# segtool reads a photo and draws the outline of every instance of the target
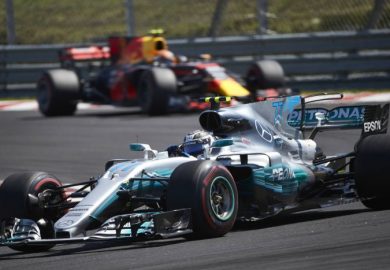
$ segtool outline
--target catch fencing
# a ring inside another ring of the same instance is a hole
[[[178,54],[194,57],[204,53],[210,53],[214,59],[230,70],[239,74],[244,75],[249,65],[255,61],[263,59],[273,59],[279,61],[284,69],[288,80],[286,85],[292,88],[311,90],[364,89],[390,89],[390,29],[360,31],[270,35],[235,36],[212,38],[208,37],[189,39],[170,39],[169,42],[171,50]],[[34,95],[35,84],[41,73],[46,69],[59,67],[58,51],[71,45],[34,45],[0,46],[0,62],[3,70],[0,74],[0,96],[9,96]]]
[[[0,44],[47,44],[86,43],[104,40],[107,36],[118,35],[145,35],[150,29],[157,28],[165,29],[167,38],[211,37],[284,34],[347,31],[359,31],[390,28],[390,0],[199,0],[195,1],[179,0],[106,0],[102,1],[90,0],[68,0],[64,1],[52,0],[0,0]]]
[[[196,1],[178,0],[107,0],[103,1],[89,0],[68,0],[64,1],[52,0],[39,1],[33,0],[0,0],[0,45],[0,77],[0,97],[27,96],[34,95],[35,84],[41,73],[45,70],[59,67],[58,51],[65,47],[94,44],[105,45],[107,36],[120,35],[143,35],[153,28],[165,28],[171,50],[179,54],[194,57],[201,53],[210,53],[219,62],[229,69],[243,76],[253,60],[272,59],[279,61],[285,70],[289,87],[311,90],[366,89],[390,89],[390,0],[200,0]]]

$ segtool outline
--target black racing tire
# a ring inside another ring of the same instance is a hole
[[[373,135],[362,139],[356,146],[356,158],[354,164],[356,188],[359,197],[364,205],[369,208],[375,210],[379,210],[390,209],[390,176],[388,172],[390,163],[390,135],[384,134],[377,135]]]
[[[66,116],[73,115],[77,108],[78,99],[80,98],[80,81],[76,73],[72,70],[60,69],[55,69],[44,72],[37,84],[37,100],[40,112],[46,116]]]
[[[155,67],[144,71],[141,76],[140,80],[137,87],[139,102],[143,111],[144,112],[150,115],[163,115],[168,113],[170,96],[171,96],[177,92],[177,80],[175,75],[173,71],[167,68]]]
[[[167,209],[170,210],[186,208],[191,208],[193,234],[188,238],[206,238],[223,236],[231,230],[236,220],[238,208],[238,194],[236,185],[232,176],[228,170],[218,162],[212,161],[192,161],[178,166],[174,171],[171,176],[167,192]]]
[[[263,60],[254,63],[250,66],[245,77],[246,84],[249,91],[250,91],[254,96],[257,90],[262,90],[272,88],[276,89],[284,86],[285,82],[285,78],[284,71],[281,65],[277,61],[269,60]]]
[[[39,193],[43,192],[44,190],[57,188],[62,185],[61,181],[49,174],[44,172],[28,172],[26,173],[19,173],[13,174],[6,178],[0,188],[0,220],[5,220],[13,218],[26,219],[30,219],[36,221],[36,222],[45,220],[45,226],[42,225],[42,222],[38,225],[40,229],[42,239],[54,238],[53,219],[60,213],[55,213],[42,208],[35,200]],[[33,246],[21,245],[9,247],[12,249],[25,252],[35,252],[48,250],[54,246],[53,244],[43,244],[45,245]],[[65,195],[61,193],[61,197],[55,199],[60,200]]]

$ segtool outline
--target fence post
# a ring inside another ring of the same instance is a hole
[[[216,4],[216,5],[213,16],[212,21],[209,32],[208,36],[213,37],[215,37],[219,35],[220,27],[223,15],[224,12],[227,5],[227,0],[218,0]]]
[[[5,46],[1,46],[0,44],[0,92],[3,91],[5,91],[7,88],[7,77],[6,79],[7,73],[7,69],[6,54],[7,54]]]
[[[127,31],[127,35],[130,36],[134,36],[135,34],[135,26],[134,11],[133,0],[125,0],[126,19]]]
[[[267,34],[268,30],[268,0],[257,0],[256,6],[257,16],[259,24],[259,25],[257,30],[259,34]]]
[[[365,28],[365,30],[368,30],[374,28],[379,20],[382,13],[384,9],[385,4],[385,0],[375,0],[371,15],[369,18],[369,19]]]
[[[7,42],[10,46],[10,44],[15,44],[15,30],[14,17],[13,0],[5,0],[6,8],[6,14],[7,32]]]

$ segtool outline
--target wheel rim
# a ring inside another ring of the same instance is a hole
[[[44,212],[45,212],[44,216],[38,218],[42,218],[55,219],[59,215],[57,211],[46,206],[51,205],[57,205],[62,202],[66,199],[66,195],[64,191],[58,192],[53,194],[52,191],[55,190],[61,186],[61,183],[56,179],[49,176],[45,176],[47,177],[40,178],[39,181],[34,184],[29,191],[29,193],[37,197],[42,201],[41,197],[50,197],[50,200],[45,202],[41,207],[45,208]]]
[[[232,216],[234,211],[235,199],[233,189],[231,185],[227,179],[223,177],[216,177],[212,182],[210,188],[210,204],[212,211],[216,218],[222,221],[226,221]]]

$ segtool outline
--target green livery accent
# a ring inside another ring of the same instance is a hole
[[[116,193],[114,193],[104,201],[91,215],[91,217],[97,220],[99,220],[99,216],[111,205],[120,198],[119,197]]]
[[[297,192],[299,187],[301,183],[305,182],[308,176],[306,172],[298,168],[292,168],[288,166],[284,165],[277,165],[265,168],[256,170],[253,171],[254,183],[256,185],[258,185],[277,193],[286,194],[291,194]]]
[[[232,215],[234,212],[234,208],[236,197],[235,199],[233,189],[232,187],[226,178],[220,176],[212,180],[209,196],[211,198],[213,197],[212,193],[214,185],[219,182],[223,183],[228,190],[231,196],[231,200],[229,209],[227,209],[226,213],[224,213],[220,214],[213,206],[213,202],[211,202],[211,207],[215,217],[220,220],[223,221],[229,220],[229,219]],[[222,204],[225,206],[229,206],[226,202],[226,201]]]
[[[153,181],[146,181],[149,177],[146,175],[142,175],[145,176],[145,180],[143,181],[138,180],[125,182],[120,185],[119,190],[132,190],[136,191],[136,196],[142,196],[142,194],[159,194],[161,189],[163,186],[161,183]],[[115,192],[102,203],[93,213],[91,217],[98,220],[100,215],[109,207],[116,202],[119,198]],[[157,177],[168,177],[172,174],[173,170],[171,169],[160,169],[149,173]],[[118,167],[119,163],[115,169],[127,169],[123,165]]]
[[[151,177],[145,174],[141,177],[146,180],[139,181],[141,180],[137,180],[126,182],[121,184],[120,189],[127,190],[132,190],[137,192],[137,195],[142,193],[149,194],[153,194],[155,190],[156,192],[160,191],[162,184],[158,182],[154,181],[147,181],[147,179]],[[147,173],[150,175],[152,175],[158,178],[167,178],[167,181],[168,180],[173,171],[173,169],[160,169],[150,172]]]

